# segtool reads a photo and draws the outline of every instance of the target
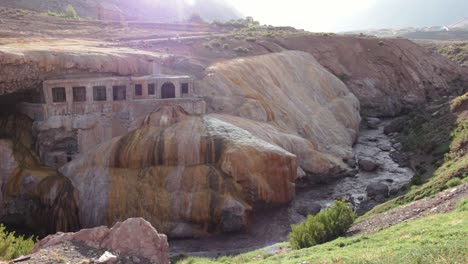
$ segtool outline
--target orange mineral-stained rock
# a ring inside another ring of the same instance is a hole
[[[245,130],[211,116],[189,117],[182,121],[166,128],[145,126],[99,147],[62,168],[63,173],[69,177],[80,192],[80,217],[85,227],[108,224],[131,217],[140,216],[151,222],[157,229],[174,236],[193,236],[224,229],[232,231],[232,227],[222,222],[223,215],[229,214],[229,207],[234,210],[233,214],[241,218],[242,225],[236,224],[236,230],[245,227],[252,204],[256,202],[271,204],[284,204],[293,199],[295,193],[294,184],[297,169],[296,156],[277,146],[264,141]],[[179,235],[180,230],[185,230]]]
[[[32,231],[39,235],[43,235],[60,231],[74,231],[80,227],[79,222],[77,203],[77,195],[69,179],[50,168],[39,166],[36,158],[29,149],[13,139],[0,139],[0,221],[9,225],[18,226]]]

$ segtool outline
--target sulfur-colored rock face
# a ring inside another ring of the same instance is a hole
[[[335,176],[347,168],[342,159],[351,156],[351,147],[357,134],[360,119],[358,102],[341,81],[322,68],[309,54],[301,52],[287,52],[217,64],[208,70],[208,77],[198,84],[206,97],[212,113],[204,116],[190,116],[179,107],[167,107],[134,121],[132,125],[136,130],[100,145],[61,168],[61,172],[72,180],[79,193],[80,219],[84,227],[91,227],[123,220],[130,217],[143,217],[149,221],[159,230],[173,237],[199,236],[208,233],[222,231],[228,232],[243,229],[248,225],[250,211],[258,204],[276,205],[289,203],[295,196],[295,183],[298,171],[313,179],[317,177]]]
[[[76,193],[69,179],[68,179],[51,169],[39,166],[36,158],[27,147],[21,144],[15,139],[0,139],[0,221],[18,228],[26,228],[37,234],[42,235],[59,231],[68,231],[75,230],[80,227],[79,224]],[[24,135],[20,132],[18,135]]]
[[[111,229],[104,226],[97,227],[92,229],[84,229],[74,233],[58,233],[45,238],[35,245],[33,251],[37,252],[43,249],[68,241],[76,241],[84,243],[88,246],[100,249],[106,249],[130,255],[136,257],[143,257],[155,263],[166,264],[170,263],[169,258],[169,251],[167,237],[163,234],[158,233],[154,227],[148,222],[141,218],[132,218],[125,221],[116,223]]]

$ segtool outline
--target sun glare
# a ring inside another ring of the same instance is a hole
[[[197,0],[184,0],[186,3],[187,4],[192,6],[195,5],[196,1]]]

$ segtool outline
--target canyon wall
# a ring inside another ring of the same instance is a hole
[[[309,35],[294,35],[273,40],[276,44],[285,49],[300,50],[310,53],[326,68],[335,75],[339,77],[360,100],[363,115],[380,116],[395,116],[431,99],[437,99],[443,96],[454,94],[462,94],[466,92],[468,81],[468,69],[463,68],[439,54],[433,52],[406,39],[380,39],[372,37],[331,36]]]

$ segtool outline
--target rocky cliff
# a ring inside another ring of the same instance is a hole
[[[364,115],[381,116],[393,116],[407,111],[415,106],[433,99],[437,99],[443,96],[455,93],[462,94],[468,81],[468,71],[460,67],[437,53],[432,52],[408,40],[402,39],[380,39],[369,37],[354,37],[336,36],[298,35],[285,38],[278,38],[275,42],[285,49],[302,50],[310,53],[326,68],[345,82],[348,88],[359,98]]]
[[[342,160],[351,157],[351,147],[357,134],[360,120],[358,102],[342,82],[324,69],[308,54],[300,52],[285,52],[216,64],[208,69],[207,77],[198,84],[200,91],[206,95],[213,113],[203,116],[189,116],[179,108],[165,108],[137,121],[137,129],[124,136],[116,138],[79,157],[61,169],[62,173],[72,180],[79,193],[80,218],[86,227],[112,223],[129,217],[141,216],[148,220],[159,230],[173,237],[196,236],[218,231],[236,231],[248,226],[250,211],[260,204],[272,206],[289,203],[295,196],[295,183],[298,177],[307,177],[312,180],[321,180],[346,172],[347,167]]]

